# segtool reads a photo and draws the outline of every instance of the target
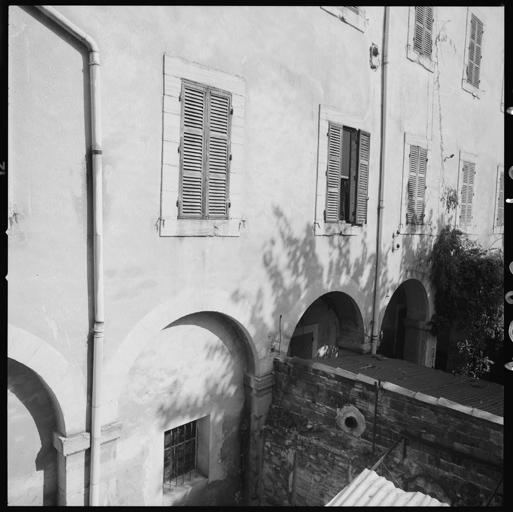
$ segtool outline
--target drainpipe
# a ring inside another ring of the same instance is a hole
[[[378,206],[377,225],[376,256],[376,268],[374,290],[374,298],[371,342],[371,354],[376,354],[379,332],[380,296],[380,281],[382,250],[381,251],[383,226],[384,194],[386,156],[386,148],[387,92],[388,47],[389,29],[389,6],[384,6],[383,48],[382,71],[382,86],[381,90],[382,94],[381,109],[381,143],[380,166]]]
[[[85,33],[51,6],[35,6],[43,13],[85,45],[89,52],[91,107],[91,145],[93,189],[93,212],[94,252],[93,257],[94,279],[94,323],[91,416],[91,447],[90,470],[90,489],[89,506],[97,506],[99,501],[101,429],[100,406],[100,398],[103,355],[104,320],[103,265],[103,254],[102,239],[103,231],[102,208],[102,159],[101,136],[100,81],[100,68],[99,49],[97,44],[92,37]]]

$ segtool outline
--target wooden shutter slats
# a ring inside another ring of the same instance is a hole
[[[474,14],[471,15],[470,30],[470,38],[468,50],[467,81],[475,87],[479,87],[479,80],[481,60],[483,24]]]
[[[465,225],[470,225],[472,221],[473,188],[475,171],[475,163],[463,162],[462,177],[461,199],[460,220],[460,224]]]
[[[228,192],[231,95],[202,85],[184,81],[182,87],[182,132],[180,158],[181,171],[179,213],[180,218],[226,218],[228,214]]]
[[[337,222],[339,218],[340,187],[341,154],[342,140],[342,127],[330,123],[328,135],[328,153],[327,184],[326,207],[325,222]]]
[[[427,149],[412,145],[410,148],[410,168],[408,186],[407,224],[422,224],[424,216],[425,204],[426,172],[427,168]]]
[[[504,172],[505,171],[501,170],[499,176],[499,181],[498,200],[497,209],[496,226],[504,226]]]
[[[368,192],[369,170],[370,148],[370,133],[360,130],[359,135],[359,145],[358,166],[357,183],[356,206],[356,215],[355,222],[359,225],[367,224],[367,206]]]
[[[413,40],[414,44],[414,50],[420,54],[430,57],[432,52],[432,35],[433,13],[433,6],[417,6],[415,9],[415,27]]]

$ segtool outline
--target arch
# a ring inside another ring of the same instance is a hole
[[[181,319],[195,313],[213,313],[220,314],[238,333],[245,346],[247,355],[248,372],[258,376],[269,373],[272,368],[272,361],[266,362],[267,352],[267,346],[262,346],[257,350],[251,334],[244,325],[251,325],[253,316],[252,308],[246,301],[240,298],[235,298],[227,292],[216,290],[206,290],[202,288],[189,288],[159,306],[149,313],[135,325],[106,364],[104,378],[110,385],[104,389],[104,398],[103,402],[106,406],[102,414],[104,424],[117,420],[117,401],[122,389],[126,377],[132,366],[149,341],[163,329]],[[258,326],[263,332],[266,326]]]
[[[419,279],[409,278],[402,282],[388,299],[386,307],[382,309],[380,321],[380,328],[382,336],[378,349],[378,353],[394,358],[403,359],[425,365],[430,366],[434,354],[428,352],[433,350],[432,344],[429,338],[429,329],[427,323],[429,319],[429,299],[425,287]]]
[[[13,359],[8,357],[8,482],[8,505],[53,506],[58,504],[58,455],[53,445],[53,433],[57,427],[58,416],[56,412],[55,401],[47,387],[33,370]]]
[[[61,434],[66,436],[84,431],[86,427],[85,422],[85,412],[87,405],[87,398],[85,388],[76,376],[76,371],[60,353],[43,340],[31,333],[9,323],[8,328],[8,357],[29,368],[38,376],[53,400],[55,407],[57,419],[57,426]]]
[[[331,345],[364,353],[370,348],[365,345],[365,329],[361,312],[355,300],[347,293],[340,291],[332,291],[322,295],[312,302],[303,313],[293,333],[289,344],[286,350],[288,355],[296,355],[307,358],[314,357],[317,350],[324,345]]]

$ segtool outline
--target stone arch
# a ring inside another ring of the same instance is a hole
[[[163,329],[177,321],[194,313],[207,312],[214,314],[220,314],[231,327],[236,329],[247,353],[247,372],[253,375],[260,376],[271,371],[272,367],[272,361],[265,361],[267,347],[261,347],[258,352],[250,332],[246,329],[245,325],[251,325],[252,309],[249,304],[242,299],[235,298],[225,291],[188,288],[172,299],[162,304],[149,313],[136,324],[117,349],[116,354],[106,363],[104,379],[112,384],[104,390],[104,403],[106,407],[102,414],[104,423],[112,422],[117,420],[117,401],[128,373],[148,342],[156,336]]]
[[[331,345],[352,350],[361,353],[367,353],[370,349],[370,345],[366,341],[364,324],[360,308],[355,300],[347,293],[340,291],[333,291],[323,294],[313,301],[302,314],[291,337],[288,347],[284,348],[289,356],[297,355],[304,358],[315,357],[316,350],[325,345]]]
[[[119,472],[123,474],[117,485],[121,505],[138,502],[148,505],[169,504],[169,490],[161,483],[166,472],[165,466],[164,433],[192,422],[199,433],[196,456],[198,472],[212,483],[208,489],[220,504],[233,502],[240,476],[238,469],[243,452],[240,427],[248,419],[249,405],[244,382],[250,355],[241,337],[243,333],[236,321],[221,312],[201,311],[184,316],[164,326],[144,347],[128,371],[117,399],[118,419],[124,426],[116,447],[116,461]],[[198,504],[191,496],[192,504]]]
[[[8,357],[24,365],[36,374],[47,391],[52,398],[55,408],[57,420],[57,427],[60,433],[66,436],[84,431],[86,427],[85,420],[85,412],[87,405],[87,398],[84,386],[78,379],[75,371],[61,353],[56,350],[43,340],[31,333],[9,323],[8,328]]]
[[[378,348],[378,353],[391,357],[402,359],[431,367],[433,366],[436,347],[435,339],[430,334],[428,323],[430,316],[429,309],[429,298],[425,286],[419,279],[409,278],[400,283],[388,299],[386,307],[382,309],[380,325],[382,335],[382,339]]]

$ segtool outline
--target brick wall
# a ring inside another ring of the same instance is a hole
[[[262,476],[258,486],[262,505],[323,506],[366,467],[370,468],[402,435],[406,437],[388,455],[376,471],[406,491],[419,491],[452,505],[483,505],[491,495],[502,477],[503,449],[503,427],[501,418],[445,400],[426,396],[383,381],[378,392],[376,430],[374,424],[376,397],[376,381],[365,376],[330,367],[321,363],[294,358],[275,362],[276,383],[273,392],[273,400],[265,428]],[[359,438],[336,426],[337,411],[350,404],[355,406],[364,416],[365,429]],[[502,484],[491,504],[502,504]]]

